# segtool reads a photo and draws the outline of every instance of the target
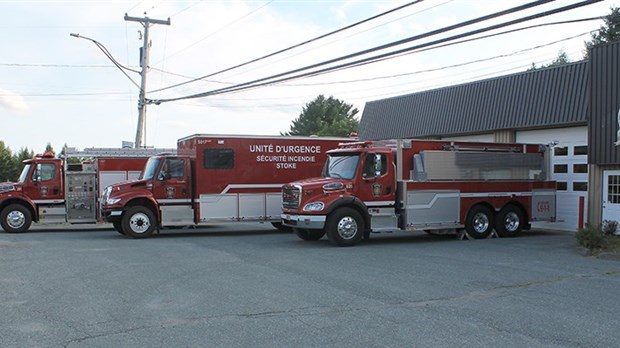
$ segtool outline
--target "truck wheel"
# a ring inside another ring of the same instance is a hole
[[[492,211],[488,208],[482,205],[478,205],[471,208],[468,214],[466,219],[465,226],[467,232],[471,237],[476,239],[480,239],[488,237],[491,233],[493,229],[493,215]]]
[[[329,215],[326,224],[326,230],[329,241],[333,244],[339,246],[352,246],[358,243],[362,238],[364,230],[364,222],[361,215],[355,210],[351,208],[341,208]]]
[[[2,211],[0,215],[0,225],[6,232],[11,233],[19,233],[27,231],[30,226],[32,221],[32,217],[29,209],[24,206],[20,204],[11,204]]]
[[[295,228],[293,229],[296,235],[301,239],[305,241],[316,241],[322,238],[325,234],[325,230],[323,229],[317,230],[319,229],[307,229]]]
[[[123,235],[126,234],[123,231],[121,222],[112,222],[114,230]]]
[[[522,211],[517,207],[513,205],[507,205],[500,211],[496,218],[495,224],[495,228],[499,236],[504,237],[513,237],[517,235],[521,232],[523,228],[523,224],[524,220]]]
[[[155,227],[156,220],[152,211],[146,207],[136,206],[131,208],[123,214],[122,221],[121,221],[123,233],[127,236],[133,238],[148,238],[153,234]]]

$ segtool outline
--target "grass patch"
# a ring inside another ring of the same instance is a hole
[[[620,236],[615,235],[617,223],[611,229],[608,223],[604,222],[601,228],[589,226],[583,229],[580,229],[576,234],[576,238],[579,245],[585,247],[593,256],[601,252],[605,252],[620,253]]]

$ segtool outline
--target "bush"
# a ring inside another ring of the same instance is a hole
[[[618,227],[618,222],[614,220],[604,220],[602,223],[601,229],[603,234],[604,235],[608,236],[615,235],[616,232]]]
[[[604,235],[600,229],[594,227],[588,226],[587,228],[581,229],[576,233],[576,237],[578,244],[588,249],[592,252],[596,252],[602,249],[606,246],[606,239]]]

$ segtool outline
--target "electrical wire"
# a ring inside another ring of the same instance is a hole
[[[199,43],[212,36],[237,23],[258,11],[276,0],[270,0],[257,8],[253,10],[241,17],[213,32],[201,38],[193,43],[166,57],[163,59],[169,59],[174,56],[182,52],[183,52]],[[155,63],[158,64],[159,62]]]
[[[428,43],[351,62],[287,77],[283,77],[307,70],[359,56],[435,35],[513,13],[545,4],[554,0],[540,0],[515,7],[435,30],[361,51],[289,71],[232,86],[187,96],[166,99],[154,100],[154,103],[168,102],[185,99],[198,98],[212,95],[239,91],[306,77],[313,76],[350,66],[358,66],[364,63],[367,64],[373,60],[417,49],[434,45],[491,30],[533,19],[568,10],[602,0],[591,0],[530,16],[481,29],[476,30]]]
[[[394,12],[422,2],[424,0],[416,0],[381,13],[330,32],[288,47],[245,62],[234,66],[187,81],[169,86],[150,91],[150,93],[162,91],[191,83],[226,72],[257,62],[294,49],[333,35],[360,25]]]

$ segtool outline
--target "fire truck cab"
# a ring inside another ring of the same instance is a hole
[[[326,234],[331,243],[340,246],[356,245],[362,238],[368,238],[371,232],[395,231],[399,230],[437,232],[462,230],[473,238],[486,238],[495,230],[501,236],[515,236],[525,229],[530,229],[530,221],[555,221],[555,182],[546,180],[546,148],[540,145],[408,140],[349,143],[329,151],[321,177],[292,182],[282,187],[282,223],[291,227],[302,240],[318,240]]]

